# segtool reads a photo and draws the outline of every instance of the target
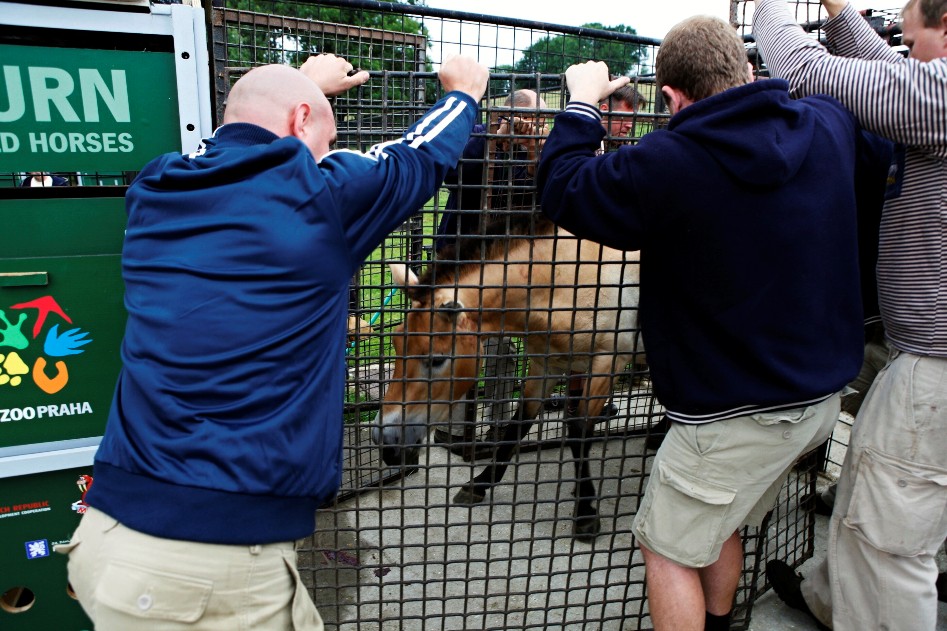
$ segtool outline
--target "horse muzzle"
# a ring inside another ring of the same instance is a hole
[[[427,434],[427,424],[406,422],[400,410],[396,413],[390,413],[386,415],[379,413],[376,417],[372,433],[372,441],[381,448],[381,458],[385,465],[394,467],[403,466],[414,466],[419,463],[420,443]]]

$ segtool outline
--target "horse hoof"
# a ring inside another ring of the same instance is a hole
[[[578,517],[574,523],[574,538],[579,541],[589,543],[593,542],[600,533],[601,529],[601,524],[600,519],[596,516],[587,516],[583,517]]]
[[[485,493],[478,491],[471,487],[465,486],[456,494],[453,500],[454,504],[470,506],[481,503],[485,498]]]

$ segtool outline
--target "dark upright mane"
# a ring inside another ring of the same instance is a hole
[[[463,275],[470,268],[479,268],[483,262],[502,255],[515,241],[550,235],[556,231],[555,224],[539,212],[527,211],[503,211],[502,214],[494,214],[484,227],[483,234],[469,235],[461,235],[442,249],[420,275],[419,288],[432,288]]]

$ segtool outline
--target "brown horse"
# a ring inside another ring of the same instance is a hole
[[[576,238],[537,215],[528,215],[517,225],[503,225],[502,235],[466,239],[457,249],[442,253],[419,278],[405,266],[392,266],[394,282],[402,284],[412,306],[392,339],[397,358],[373,432],[373,441],[381,447],[384,462],[393,466],[417,462],[419,447],[433,425],[448,423],[452,409],[479,380],[483,336],[510,336],[524,339],[529,369],[513,421],[506,425],[493,462],[459,491],[453,502],[468,505],[480,503],[492,487],[502,479],[513,452],[541,411],[543,402],[563,377],[578,371],[586,375],[584,396],[564,414],[568,440],[576,465],[577,482],[574,533],[577,538],[593,539],[601,529],[595,502],[597,494],[588,471],[589,434],[611,394],[614,375],[628,365],[641,348],[637,325],[639,253],[618,251]]]

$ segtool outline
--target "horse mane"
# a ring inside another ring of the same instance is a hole
[[[550,236],[556,232],[557,227],[550,219],[538,212],[504,211],[502,213],[492,214],[484,226],[482,234],[466,235],[450,238],[451,242],[440,250],[420,275],[418,284],[407,289],[410,298],[420,300],[424,294],[433,291],[435,287],[449,283],[471,271],[479,269],[485,261],[492,260],[501,256],[506,252],[516,247],[518,243],[532,238]]]

